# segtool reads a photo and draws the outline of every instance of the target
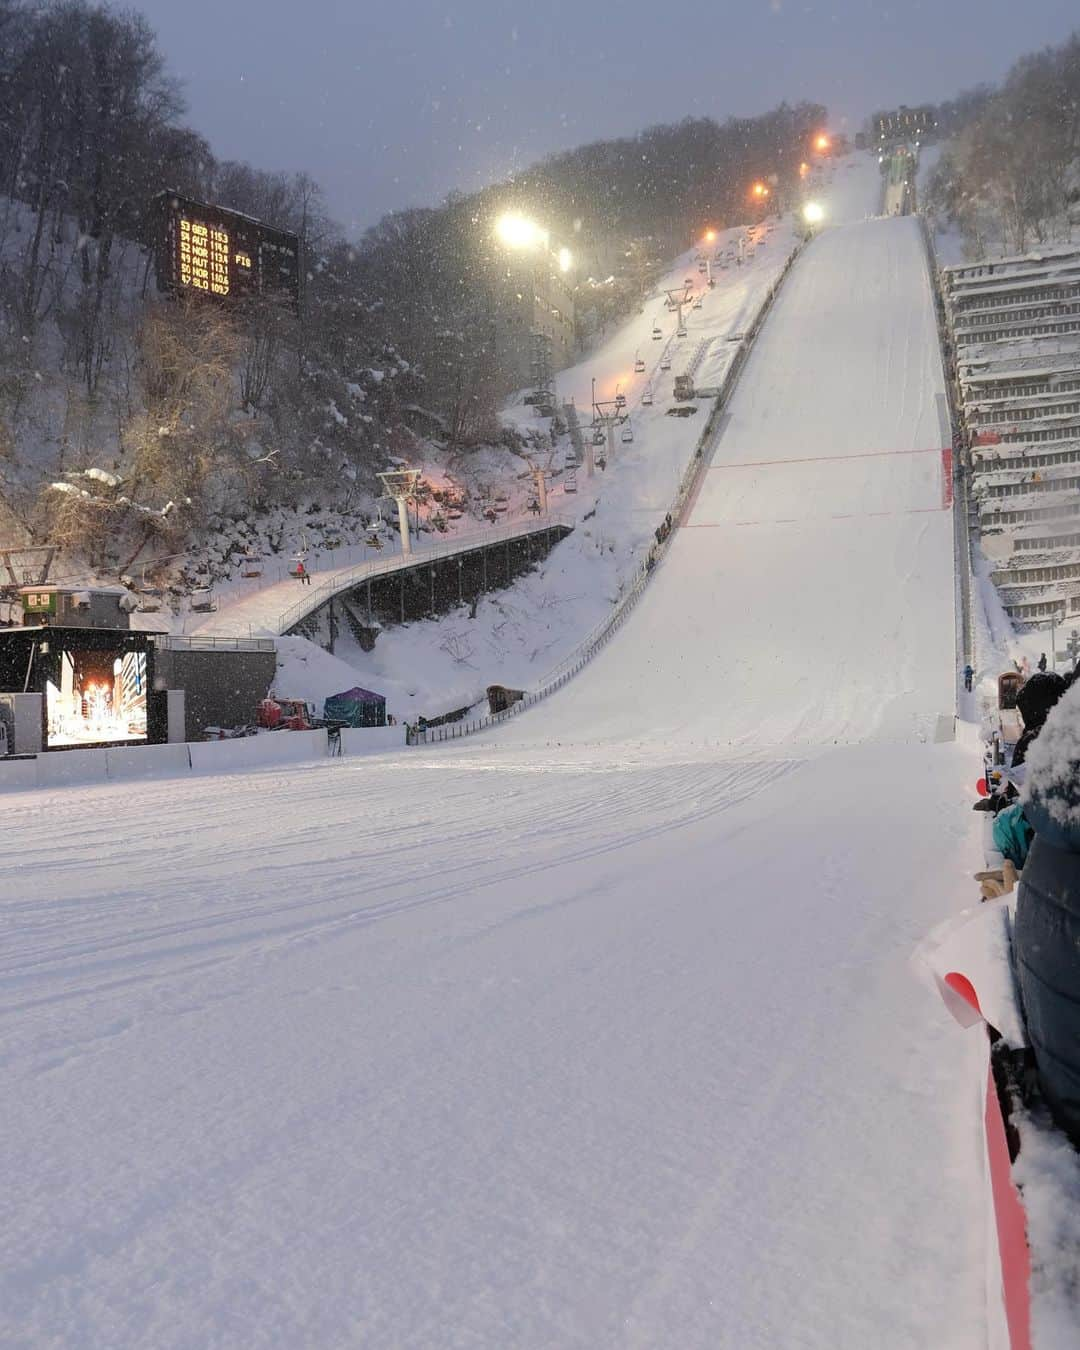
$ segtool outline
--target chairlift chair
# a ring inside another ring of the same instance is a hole
[[[634,438],[631,424],[628,422],[622,427],[621,438],[622,443],[627,444],[632,443]]]
[[[662,340],[662,329],[658,326],[654,326],[652,330],[652,336],[653,340]]]
[[[622,409],[626,404],[626,396],[621,393],[617,393],[614,400],[617,408]]]
[[[190,607],[192,611],[200,613],[214,612],[218,607],[209,588],[196,588],[191,594]]]
[[[671,367],[671,359],[665,355],[660,362],[660,371],[670,371]]]
[[[639,374],[645,372],[645,364],[644,359],[638,358],[635,360],[634,369],[635,373]]]
[[[641,396],[641,402],[642,406],[653,406],[653,395],[650,387],[647,385]]]
[[[679,327],[676,331],[676,338],[683,338],[687,336],[687,331],[685,327]]]
[[[163,592],[161,588],[150,586],[144,586],[139,589],[137,611],[144,613],[158,613],[162,607],[163,597]]]
[[[246,579],[257,578],[263,575],[262,555],[254,552],[246,552],[241,565],[241,576]]]
[[[605,437],[602,428],[598,428],[594,431],[592,441],[594,446],[603,446],[605,443]]]
[[[702,298],[699,296],[694,299],[692,304],[692,308],[696,310],[700,310],[703,305]]]

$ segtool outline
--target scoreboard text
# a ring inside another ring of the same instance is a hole
[[[157,275],[159,288],[172,293],[201,292],[228,300],[238,300],[260,295],[277,295],[299,308],[301,243],[297,235],[274,228],[236,212],[169,193],[162,193]]]

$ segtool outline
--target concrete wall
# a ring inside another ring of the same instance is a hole
[[[183,689],[185,697],[184,739],[194,743],[207,726],[235,727],[254,723],[258,702],[267,696],[276,675],[276,656],[274,652],[210,649],[171,649],[167,647],[157,649],[155,659],[155,680],[169,690]]]
[[[404,725],[367,728],[345,728],[340,731],[341,745],[341,753],[343,757],[396,751],[406,746],[406,729]]]
[[[322,760],[327,757],[327,734],[325,730],[306,732],[281,732],[219,742],[82,749],[44,753],[29,759],[0,758],[0,791],[22,789],[85,785],[186,775],[192,772],[236,772],[261,767]],[[404,728],[389,728],[401,732],[404,740]]]
[[[41,751],[43,738],[42,713],[42,695],[38,693],[2,693],[0,697],[0,720],[7,726],[9,753],[35,754]]]

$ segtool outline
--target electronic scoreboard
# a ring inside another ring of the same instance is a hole
[[[252,217],[166,191],[158,195],[159,218],[156,272],[159,290],[175,294],[203,293],[229,302],[258,296],[278,296],[296,308],[300,307],[301,241],[296,234],[270,227]]]

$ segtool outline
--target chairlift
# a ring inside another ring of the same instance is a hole
[[[257,578],[263,575],[262,555],[253,551],[246,551],[241,564],[241,576],[246,579]]]
[[[592,440],[593,446],[603,446],[605,443],[605,437],[602,428],[597,427],[593,434]]]
[[[621,439],[622,443],[627,444],[632,443],[634,438],[631,424],[628,422],[624,424],[621,433]]]
[[[150,586],[142,586],[138,592],[138,598],[137,611],[144,613],[155,613],[161,611],[163,600],[163,592],[161,588]]]
[[[676,331],[676,338],[685,338],[687,335],[687,331],[684,326],[680,326]]]
[[[634,370],[637,375],[645,372],[645,363],[643,359],[637,357],[634,364]]]
[[[616,408],[620,409],[625,407],[626,403],[626,396],[621,393],[616,393],[614,403],[615,401]]]
[[[607,462],[605,456],[602,454],[596,458],[595,462],[597,467],[603,472],[606,468]]]
[[[653,406],[653,396],[650,385],[646,387],[641,396],[641,402],[642,406]]]
[[[210,588],[197,588],[191,592],[190,605],[191,610],[198,613],[216,612],[217,606]]]
[[[576,467],[572,467],[568,466],[566,471],[563,488],[565,493],[570,494],[577,492],[576,473]]]
[[[660,326],[654,326],[652,330],[652,336],[653,340],[661,340],[663,335]]]
[[[692,309],[699,310],[702,308],[703,304],[702,297],[698,296],[694,300],[692,304]]]
[[[665,355],[660,362],[660,371],[670,371],[671,367],[671,361],[669,357]]]

